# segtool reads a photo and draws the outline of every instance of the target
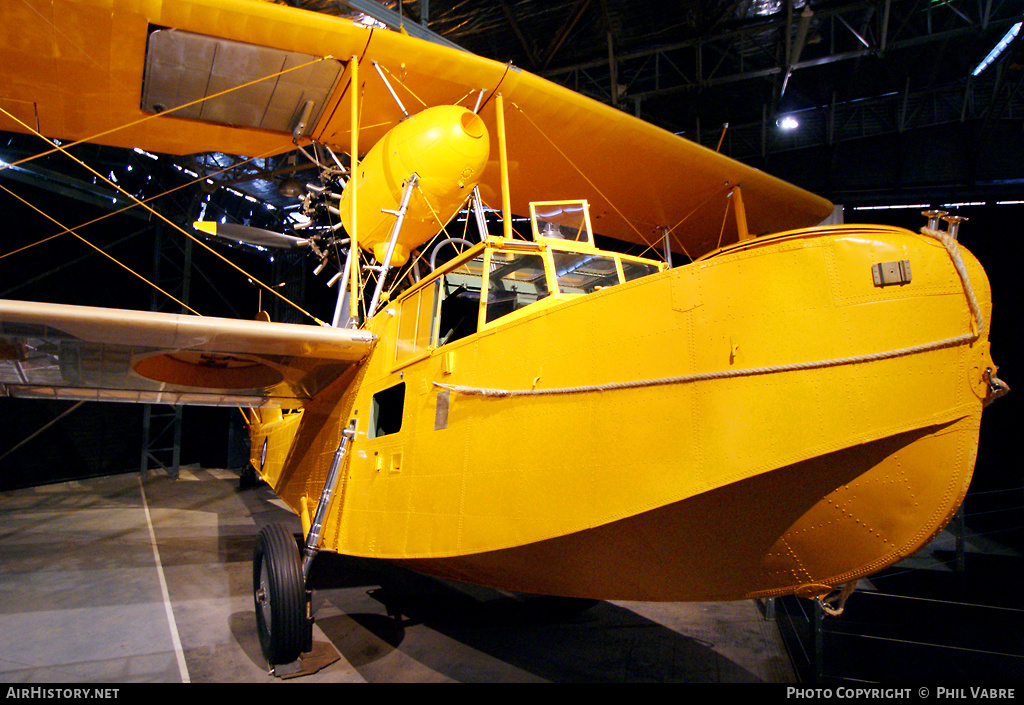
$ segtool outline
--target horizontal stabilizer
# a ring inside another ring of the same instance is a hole
[[[371,351],[375,336],[364,331],[316,326],[29,302],[0,300],[0,396],[248,407],[299,407],[341,376]]]

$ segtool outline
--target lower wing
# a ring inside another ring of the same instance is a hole
[[[374,344],[374,335],[364,331],[328,327],[29,302],[0,300],[0,396],[224,406],[298,408],[368,355]]]

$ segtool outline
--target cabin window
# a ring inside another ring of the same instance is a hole
[[[473,334],[477,331],[483,274],[483,254],[444,274],[441,278],[438,293],[440,297],[439,317],[437,323],[437,333],[438,347]]]
[[[405,382],[381,391],[373,395],[371,406],[368,437],[374,438],[395,433],[401,430],[404,407],[405,391]]]
[[[485,318],[488,323],[511,313],[546,297],[550,294],[547,284],[543,257],[538,254],[529,253],[492,251],[491,255]]]
[[[427,351],[434,338],[436,324],[435,307],[436,297],[440,289],[441,282],[437,279],[432,286],[427,286],[404,300],[399,311],[398,334],[395,361],[400,363]]]
[[[621,261],[624,278],[626,282],[659,272],[660,268],[657,264],[633,261],[623,258]]]
[[[587,294],[604,287],[613,286],[620,282],[615,258],[594,253],[552,252],[559,292],[563,294]]]

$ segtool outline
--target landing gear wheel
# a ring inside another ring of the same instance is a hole
[[[242,490],[250,489],[258,486],[261,480],[261,479],[256,470],[250,462],[242,470],[239,480],[239,489]]]
[[[253,559],[253,579],[256,620],[262,651],[271,666],[295,662],[301,653],[311,648],[312,625],[307,615],[307,596],[295,537],[281,525],[273,524],[265,527],[260,531],[255,545]]]

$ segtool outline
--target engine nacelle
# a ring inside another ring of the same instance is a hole
[[[339,208],[343,225],[348,227],[351,221],[353,189],[357,191],[357,233],[359,246],[372,253],[378,262],[383,262],[395,219],[394,214],[382,211],[399,209],[406,180],[414,173],[420,178],[410,200],[401,232],[392,256],[391,266],[399,266],[407,261],[412,250],[429,241],[463,205],[468,194],[479,182],[488,159],[490,143],[487,129],[482,119],[470,110],[459,106],[436,106],[417,113],[395,126],[367,153],[343,191]]]

